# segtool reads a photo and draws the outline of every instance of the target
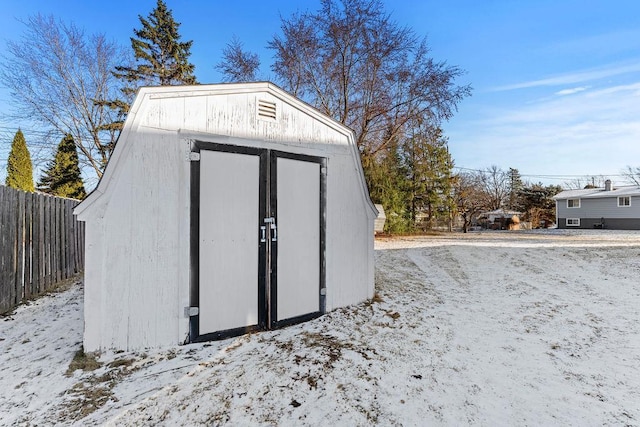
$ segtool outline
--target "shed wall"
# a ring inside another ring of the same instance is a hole
[[[197,91],[198,97],[189,92],[168,96],[152,91],[139,95],[113,157],[118,159],[117,167],[107,167],[108,186],[103,186],[104,193],[81,216],[87,223],[87,254],[85,278],[85,350],[90,351],[108,348],[133,349],[170,345],[183,342],[188,334],[188,321],[182,310],[189,305],[190,260],[189,253],[189,138],[308,154],[327,158],[326,266],[327,310],[364,300],[373,295],[374,278],[373,253],[373,211],[363,190],[359,166],[348,136],[270,93],[219,94],[214,91]],[[256,104],[261,98],[278,103],[278,121],[256,119]]]
[[[180,269],[184,259],[179,250],[180,244],[181,169],[186,165],[175,134],[155,131],[137,133],[131,136],[129,152],[112,184],[111,197],[104,201],[103,219],[87,222],[87,253],[85,277],[85,348],[89,351],[105,348],[140,348],[175,344],[178,340],[178,308],[181,298],[177,284],[181,278]]]
[[[329,160],[327,175],[327,227],[326,231],[327,247],[327,311],[372,297],[374,292],[373,261],[374,218],[372,215],[367,221],[363,221],[363,212],[359,209],[354,209],[354,204],[362,196],[356,192],[358,188],[350,157],[343,155],[335,155]]]

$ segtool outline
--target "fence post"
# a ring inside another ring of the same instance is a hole
[[[8,280],[6,284],[7,290],[6,301],[10,306],[14,306],[15,285],[17,273],[17,233],[18,203],[17,192],[9,192],[9,221],[8,234],[9,244],[8,253],[9,269]]]
[[[0,281],[0,311],[3,312],[11,308],[10,297],[11,272],[12,268],[11,261],[12,246],[13,240],[11,237],[11,225],[13,222],[11,218],[11,205],[12,207],[11,193],[4,187],[0,185],[0,277],[4,279]]]
[[[31,294],[38,294],[39,278],[39,271],[40,265],[39,258],[40,254],[39,250],[40,232],[40,205],[39,200],[41,199],[34,194],[32,198],[32,243],[31,248],[32,252],[31,261],[31,268],[32,272],[31,279]]]
[[[33,193],[25,193],[24,240],[24,264],[23,287],[23,292],[24,298],[30,298],[32,293],[32,266],[33,240],[33,236],[32,232],[33,228]]]

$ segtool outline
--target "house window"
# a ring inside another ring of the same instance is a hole
[[[567,199],[567,208],[580,208],[580,199]]]
[[[577,227],[580,226],[580,218],[567,218],[566,221],[566,226],[573,226]]]
[[[631,205],[631,201],[630,196],[623,196],[617,198],[618,202],[618,207],[630,207]]]

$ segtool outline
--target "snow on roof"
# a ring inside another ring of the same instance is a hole
[[[631,186],[622,186],[614,188],[608,192],[603,188],[580,189],[576,190],[566,190],[559,193],[552,198],[556,200],[574,198],[603,198],[625,196],[640,196],[640,186],[633,185]]]

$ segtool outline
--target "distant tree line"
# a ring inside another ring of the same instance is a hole
[[[506,171],[497,166],[493,165],[483,170],[460,172],[454,179],[454,188],[457,210],[463,220],[463,230],[466,231],[478,215],[483,212],[501,209],[522,213],[522,220],[531,223],[532,228],[537,228],[547,226],[555,222],[555,202],[552,197],[562,190],[561,186],[524,182],[518,170],[513,168]]]

